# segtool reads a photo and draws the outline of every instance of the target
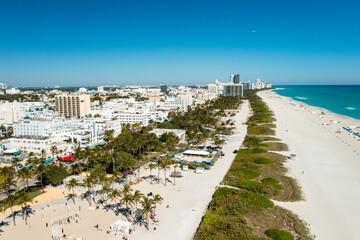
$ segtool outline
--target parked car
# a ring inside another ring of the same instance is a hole
[[[233,153],[236,154],[238,153],[238,150],[234,150]]]

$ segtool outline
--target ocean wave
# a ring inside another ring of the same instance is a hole
[[[307,100],[307,98],[303,97],[298,97],[296,96],[295,98],[303,100]]]
[[[351,107],[345,107],[346,109],[351,110],[355,110],[357,108]]]

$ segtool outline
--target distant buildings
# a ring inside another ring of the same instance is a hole
[[[218,84],[208,84],[208,92],[211,94],[217,94],[215,95],[219,94],[219,89]]]
[[[230,76],[230,83],[239,84],[240,82],[240,74],[234,74]]]
[[[256,79],[252,84],[250,81],[246,82],[240,82],[240,74],[234,74],[230,76],[230,83],[221,83],[216,79],[214,83],[215,84],[208,84],[208,94],[212,95],[239,96],[243,97],[243,91],[246,90],[250,90],[267,89],[272,88],[272,84],[268,82],[262,83],[260,79]]]
[[[24,113],[21,109],[20,107],[20,103],[15,101],[16,102],[7,102],[1,103],[0,101],[0,124],[11,124],[19,120],[23,117]]]
[[[160,86],[160,90],[163,94],[164,93],[168,92],[168,86],[167,85],[162,83]]]
[[[241,84],[237,84],[231,83],[229,84],[224,84],[224,90],[223,95],[226,96],[233,96],[242,97],[243,95],[243,85]]]
[[[75,117],[80,118],[86,115],[90,110],[90,96],[85,94],[78,95],[74,95],[62,94],[63,95],[59,95],[55,96],[55,105],[56,105],[55,109],[59,114],[60,116],[67,117]]]
[[[98,88],[97,86],[97,91],[100,92],[104,92],[104,86],[99,86]]]
[[[6,94],[19,94],[20,92],[20,90],[18,88],[14,87],[13,88],[7,89],[6,90]]]
[[[0,83],[0,94],[5,94],[7,87],[7,85],[3,83]]]

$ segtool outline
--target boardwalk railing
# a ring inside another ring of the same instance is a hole
[[[68,221],[66,220],[71,219],[75,221],[77,219],[75,218],[80,218],[80,216],[79,212],[73,212],[66,214],[62,216],[55,218],[51,220],[51,225],[58,224],[63,224],[61,223]]]

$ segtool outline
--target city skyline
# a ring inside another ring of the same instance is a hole
[[[359,84],[360,71],[357,67],[360,63],[360,30],[357,26],[359,3],[354,1],[326,1],[290,3],[286,1],[267,2],[257,1],[246,3],[235,1],[222,2],[218,1],[177,2],[165,1],[148,2],[139,0],[135,3],[112,1],[103,4],[98,1],[75,2],[65,1],[58,3],[43,1],[30,2],[22,1],[10,1],[2,4],[0,11],[0,29],[2,33],[0,40],[0,81],[10,86],[26,87],[55,86],[142,85],[157,85],[163,82],[172,85],[205,84],[217,78],[224,83],[232,73],[241,73],[241,81],[254,80],[258,78],[271,82],[275,85],[292,84]]]

